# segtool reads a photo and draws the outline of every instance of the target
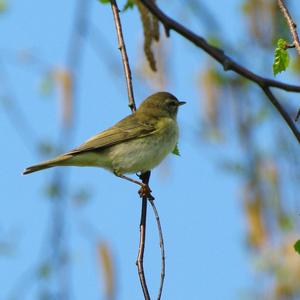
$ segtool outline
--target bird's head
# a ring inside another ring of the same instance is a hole
[[[156,118],[163,117],[170,117],[174,119],[175,119],[178,111],[178,107],[186,103],[187,102],[181,101],[180,101],[173,95],[167,92],[159,92],[150,96],[143,101],[139,108],[137,112],[140,113],[144,113],[148,115],[152,116]]]

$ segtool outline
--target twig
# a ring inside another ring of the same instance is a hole
[[[128,95],[129,104],[128,104],[132,112],[136,111],[136,107],[134,99],[133,89],[132,84],[132,80],[130,68],[126,49],[123,36],[121,23],[119,15],[119,10],[117,4],[115,0],[111,0],[111,5],[113,13],[116,28],[118,41],[118,47],[121,52],[124,70],[125,75],[126,79]]]
[[[136,111],[136,107],[134,99],[132,84],[132,80],[130,68],[127,54],[123,36],[121,23],[119,15],[119,10],[117,4],[115,0],[110,0],[113,13],[117,34],[119,49],[121,51],[122,59],[127,86],[129,105],[132,113]],[[137,263],[138,272],[145,300],[150,300],[150,298],[148,290],[144,273],[143,264],[144,251],[145,247],[146,227],[147,205],[147,198],[146,196],[142,198],[142,203],[140,225],[140,240],[137,260],[136,265]],[[141,174],[140,178],[144,184],[148,185],[151,173],[149,170],[148,172]]]
[[[295,118],[295,122],[297,122],[300,116],[300,108],[299,108]]]
[[[145,246],[146,226],[147,203],[147,198],[143,196],[142,203],[141,215],[140,224],[140,238],[138,254],[136,263],[140,280],[145,300],[150,300],[150,298],[148,290],[144,273],[143,262],[144,252]]]
[[[292,47],[293,45],[296,49],[299,55],[300,55],[300,43],[298,34],[296,29],[297,27],[296,23],[293,20],[285,3],[284,0],[279,0],[277,1],[280,9],[284,17],[285,18],[291,33],[293,40],[293,42]],[[291,48],[290,46],[289,48]]]
[[[268,98],[269,100],[284,119],[299,143],[300,143],[300,132],[296,127],[294,121],[279,103],[273,93],[271,93],[270,88],[276,88],[291,92],[295,92],[300,93],[300,86],[287,84],[274,80],[263,77],[253,72],[236,62],[225,54],[223,50],[211,45],[204,39],[169,17],[152,1],[146,0],[140,0],[149,10],[154,15],[163,23],[164,27],[168,29],[168,31],[173,30],[202,49],[222,65],[225,71],[230,70],[244,77],[260,86]]]
[[[272,103],[274,107],[275,107],[286,122],[296,137],[297,137],[299,143],[300,141],[298,138],[299,134],[299,132],[294,122],[289,116],[288,114],[280,104],[270,89],[271,88],[266,87],[262,87],[263,90]]]
[[[144,196],[142,199],[141,220],[140,218],[140,238],[138,255],[136,263],[141,284],[144,295],[145,300],[150,300],[150,298],[145,278],[143,266],[143,261],[145,244],[146,228],[147,203],[147,196]],[[141,179],[143,183],[148,185],[150,177],[150,171],[147,172],[142,174],[141,173],[140,179]]]
[[[161,260],[162,264],[161,265],[161,275],[159,291],[158,293],[157,300],[160,300],[161,298],[163,287],[165,275],[165,257],[164,242],[162,230],[160,221],[159,217],[158,212],[154,203],[154,201],[149,199],[149,201],[151,205],[154,212],[157,224],[159,235],[160,244],[161,252]]]

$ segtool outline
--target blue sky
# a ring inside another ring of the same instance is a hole
[[[241,292],[251,284],[251,265],[245,244],[245,227],[239,195],[240,181],[219,169],[217,162],[226,157],[235,157],[239,154],[237,149],[220,146],[213,147],[201,142],[196,133],[200,115],[199,93],[195,86],[196,74],[207,61],[205,54],[172,32],[171,38],[166,42],[169,48],[171,78],[166,89],[189,103],[178,112],[181,135],[179,145],[181,157],[170,155],[167,160],[152,172],[151,185],[159,212],[165,238],[166,262],[166,278],[163,294],[165,299],[237,299]],[[140,209],[141,202],[137,195],[135,186],[101,169],[83,168],[70,168],[69,191],[81,186],[90,189],[92,196],[88,204],[78,207],[68,200],[67,204],[65,233],[70,251],[71,266],[70,271],[72,299],[102,299],[103,287],[96,246],[98,240],[109,244],[115,260],[117,280],[117,299],[142,299],[142,294],[135,264],[138,246]],[[17,63],[15,54],[23,49],[28,49],[44,60],[50,67],[65,66],[67,49],[74,17],[75,1],[11,1],[8,12],[0,16],[1,54],[0,62],[13,95],[13,100],[27,118],[36,136],[54,142],[59,138],[58,97],[57,91],[47,98],[39,93],[41,74],[38,68]],[[20,174],[23,168],[42,159],[32,151],[30,137],[17,132],[4,108],[0,107],[0,133],[2,137],[0,177],[1,184],[0,237],[9,237],[16,245],[10,254],[0,256],[0,278],[1,284],[0,299],[7,299],[11,292],[38,265],[50,250],[47,239],[52,221],[52,202],[43,196],[45,185],[53,176],[53,169],[23,177]],[[99,131],[108,127],[129,113],[126,90],[122,72],[110,68],[105,57],[101,59],[87,42],[85,46],[77,91],[76,122],[74,136],[68,148],[72,148]],[[144,98],[156,90],[150,88],[138,78],[136,70],[141,54],[142,33],[138,13],[134,10],[121,15],[131,65],[137,105]],[[151,208],[149,209],[145,258],[145,270],[149,289],[154,297],[159,284],[160,258],[157,229]],[[91,21],[101,32],[103,44],[110,50],[113,60],[121,64],[110,7],[91,2]],[[227,20],[223,25],[229,40],[234,43],[239,32],[232,33],[239,10],[239,1],[228,1],[228,5],[222,11],[212,7],[217,16]],[[24,283],[25,299],[36,299],[36,292],[41,285],[36,280],[31,283]],[[85,236],[82,229],[84,221],[94,227],[91,239]],[[165,6],[180,19],[187,18],[179,14],[182,3],[178,2],[173,8]],[[192,27],[202,33],[203,28],[192,21]]]

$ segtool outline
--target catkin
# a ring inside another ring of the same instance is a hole
[[[152,20],[150,15],[147,9],[137,0],[135,2],[137,6],[140,13],[140,15],[143,27],[144,35],[144,49],[145,55],[147,59],[151,69],[156,72],[156,63],[154,55],[151,48],[152,43],[154,36],[153,37],[152,24]]]
[[[157,17],[152,14],[151,17],[152,15],[152,30],[153,36],[155,40],[156,41],[158,42],[160,37],[159,26],[159,22],[157,18]],[[151,0],[154,2],[156,2],[156,0]]]

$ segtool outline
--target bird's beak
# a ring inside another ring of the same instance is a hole
[[[184,101],[179,101],[178,106],[180,106],[186,104],[186,102]]]

